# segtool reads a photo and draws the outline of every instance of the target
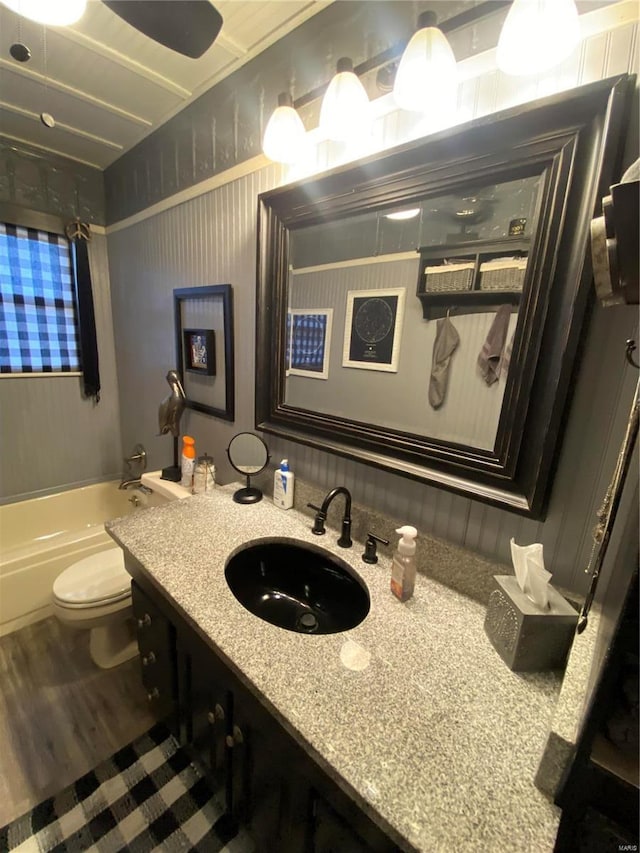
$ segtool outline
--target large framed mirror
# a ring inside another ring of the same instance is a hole
[[[587,261],[590,218],[616,175],[632,78],[624,75],[505,111],[259,196],[256,410],[256,428],[537,517],[543,517],[591,284],[590,266]]]

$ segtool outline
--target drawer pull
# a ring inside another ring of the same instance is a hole
[[[216,703],[214,710],[208,712],[207,717],[209,723],[213,725],[218,721],[221,721],[225,719],[225,715],[224,710],[220,704]]]
[[[146,667],[156,662],[156,658],[155,653],[152,651],[142,657],[142,665]]]
[[[232,748],[236,745],[241,745],[244,740],[242,732],[239,727],[234,725],[233,728],[233,735],[226,735],[225,742],[228,748]]]
[[[138,618],[137,622],[138,628],[142,629],[142,628],[150,626],[152,621],[151,616],[146,612],[142,618]]]
[[[157,687],[154,687],[148,692],[147,697],[149,702],[153,702],[153,701],[158,699],[160,695],[159,691]]]

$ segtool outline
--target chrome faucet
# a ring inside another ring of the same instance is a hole
[[[125,470],[123,474],[119,489],[125,489],[132,485],[140,486],[141,482],[141,475],[146,469],[147,461],[145,448],[140,444],[137,444],[134,448],[133,454],[123,459]],[[134,472],[134,465],[137,470]]]
[[[127,489],[132,486],[137,486],[143,488],[145,488],[141,486],[141,477],[137,477],[139,478],[123,479],[118,488],[122,490]]]
[[[311,504],[306,505],[316,511],[312,532],[317,535],[325,535],[325,523],[329,507],[334,498],[340,494],[345,495],[345,506],[342,524],[341,535],[337,542],[340,547],[347,548],[352,547],[352,542],[350,533],[351,525],[351,495],[348,489],[342,485],[331,490],[325,497],[320,508]]]

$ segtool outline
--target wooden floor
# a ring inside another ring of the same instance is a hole
[[[154,722],[138,672],[139,662],[135,659],[113,670],[100,670],[90,659],[88,647],[88,631],[71,631],[53,617],[0,638],[0,827],[62,789],[148,729]]]

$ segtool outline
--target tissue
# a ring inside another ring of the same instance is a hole
[[[518,546],[512,537],[510,541],[512,561],[518,585],[524,594],[535,604],[542,609],[547,609],[549,605],[549,582],[552,576],[544,567],[543,550],[543,544],[537,543],[526,546]]]

